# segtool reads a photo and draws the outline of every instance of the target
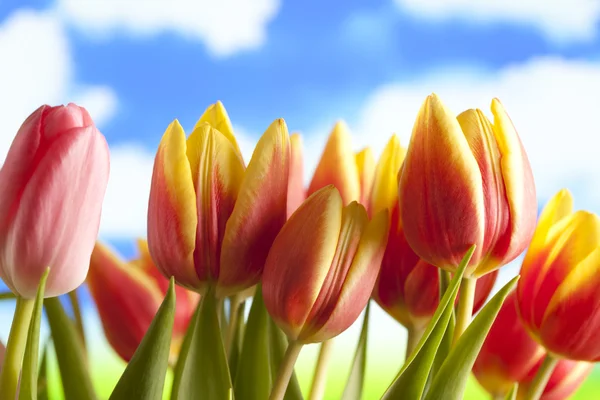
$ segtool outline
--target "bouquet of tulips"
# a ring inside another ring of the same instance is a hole
[[[16,136],[0,173],[0,276],[16,298],[16,308],[6,348],[0,345],[0,400],[47,398],[46,343],[40,346],[40,323],[45,309],[66,400],[97,399],[90,379],[82,319],[75,289],[86,281],[96,305],[109,343],[127,365],[109,399],[303,400],[293,366],[304,344],[321,343],[309,399],[323,399],[331,343],[364,313],[361,331],[342,398],[348,400],[366,398],[363,392],[371,299],[408,330],[406,359],[381,398],[391,400],[461,400],[471,372],[494,399],[561,400],[573,393],[600,357],[600,219],[592,213],[573,210],[572,196],[564,189],[551,199],[538,217],[533,173],[518,134],[499,100],[491,101],[492,121],[480,110],[470,109],[456,116],[433,94],[421,106],[407,149],[393,135],[376,163],[369,148],[354,155],[345,123],[336,123],[308,187],[304,187],[302,142],[299,134],[289,135],[284,119],[275,120],[260,138],[246,166],[227,114],[220,101],[208,107],[188,137],[176,119],[168,126],[156,153],[148,205],[147,240],[139,240],[139,258],[127,262],[97,239],[103,199],[109,175],[109,148],[85,109],[74,105],[39,108],[25,121]],[[515,259],[528,248],[519,274],[488,300],[500,268]],[[72,303],[72,314],[64,310],[61,296]],[[169,368],[172,372],[172,385],[164,385]]]

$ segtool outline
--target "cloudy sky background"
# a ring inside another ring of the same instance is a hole
[[[600,2],[593,0],[387,0],[364,1],[198,0],[129,0],[64,0],[42,1],[0,0],[0,163],[22,121],[43,102],[52,105],[73,101],[87,108],[111,146],[111,174],[99,235],[129,257],[134,254],[133,238],[145,235],[148,192],[154,153],[165,128],[175,117],[190,130],[207,105],[221,99],[230,114],[245,157],[249,159],[256,139],[275,118],[284,117],[290,129],[304,134],[307,175],[312,172],[331,127],[338,118],[348,121],[356,150],[370,144],[377,156],[393,131],[407,144],[416,113],[426,95],[435,90],[455,113],[476,106],[488,113],[492,97],[500,97],[518,129],[533,166],[540,205],[561,188],[568,187],[575,194],[576,206],[600,213]],[[7,339],[11,310],[8,305],[0,306],[0,338]],[[380,314],[376,319],[391,337],[402,331]],[[515,265],[503,274],[503,281],[518,270]]]

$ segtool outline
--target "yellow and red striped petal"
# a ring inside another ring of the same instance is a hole
[[[290,160],[290,141],[286,124],[283,119],[278,119],[271,124],[258,142],[243,179],[234,209],[227,223],[221,256],[221,269],[217,289],[217,296],[225,296],[247,288],[259,282],[269,250],[275,238],[287,219],[287,200]]]
[[[469,248],[476,243],[477,248],[471,262],[472,267],[480,261],[485,227],[484,199],[482,187],[482,177],[476,160],[457,120],[436,95],[429,95],[420,110],[414,127],[410,143],[399,179],[399,201],[404,232],[409,243],[415,252],[424,260],[431,264],[453,271]]]
[[[407,151],[400,144],[398,137],[394,133],[385,147],[379,160],[375,171],[371,193],[369,204],[370,212],[373,215],[385,209],[391,210],[398,204],[398,193],[397,186],[398,174]]]
[[[303,153],[303,143],[301,135],[297,133],[290,135],[290,146],[291,150],[290,167],[290,172],[288,186],[287,211],[288,217],[295,211],[306,198],[306,190],[304,186],[304,174],[303,170],[304,166]]]
[[[345,275],[338,278],[344,280],[337,296],[331,298],[336,301],[330,302],[328,315],[325,324],[315,333],[307,341],[316,342],[327,340],[340,334],[353,324],[364,309],[372,293],[380,268],[388,236],[389,222],[388,210],[384,210],[377,214],[366,226],[363,230],[356,251],[353,255],[352,264]]]
[[[317,166],[307,192],[308,196],[312,194],[322,187],[332,184],[339,190],[345,205],[360,199],[361,192],[357,166],[354,154],[352,150],[350,135],[347,125],[341,121],[335,125],[326,145],[318,165]]]
[[[218,101],[208,107],[195,125],[194,130],[204,123],[207,123],[220,132],[230,141],[239,157],[243,161],[242,155],[239,146],[235,137],[230,119],[226,110],[222,102]]]
[[[374,177],[375,169],[376,166],[373,154],[370,148],[366,146],[361,152],[356,153],[355,157],[359,178],[360,190],[361,194],[358,202],[366,207],[368,211],[369,204],[369,200]]]
[[[318,297],[323,284],[327,276],[336,251],[342,220],[342,199],[337,189],[330,185],[319,190],[308,198],[288,220],[273,243],[266,262],[263,277],[263,294],[266,307],[273,319],[293,341],[297,338],[312,308]]]
[[[190,165],[186,153],[186,140],[184,130],[176,119],[168,127],[160,143],[154,164],[148,210],[148,244],[152,258],[161,272],[167,277],[174,276],[177,283],[189,288],[198,288],[200,283],[194,268],[193,254],[195,246],[197,221],[196,208],[196,198]]]
[[[232,214],[244,176],[244,167],[234,148],[229,140],[221,133],[204,122],[194,129],[187,141],[187,155],[190,164],[196,195],[196,207],[198,220],[194,256],[194,262],[197,275],[202,283],[215,282],[220,278],[220,266],[221,248],[225,233],[227,221]]]

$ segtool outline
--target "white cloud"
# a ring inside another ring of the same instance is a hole
[[[418,110],[427,95],[435,91],[456,114],[468,108],[480,108],[490,117],[489,105],[493,97],[498,97],[506,108],[520,134],[533,168],[539,199],[544,201],[564,186],[576,191],[577,206],[600,212],[600,162],[598,156],[600,145],[600,125],[597,96],[600,91],[600,63],[580,61],[569,61],[557,58],[539,58],[520,65],[515,65],[490,75],[459,75],[431,76],[408,83],[385,85],[374,91],[365,103],[357,123],[353,125],[355,143],[359,145],[369,144],[379,153],[392,132],[398,132],[402,145],[407,145]]]
[[[142,2],[138,0],[59,0],[57,10],[71,22],[85,31],[104,34],[119,30],[124,30],[137,35],[146,36],[166,31],[176,32],[190,38],[203,40],[211,54],[226,56],[242,50],[258,48],[266,41],[267,26],[279,11],[280,0],[224,0],[220,1],[200,0],[150,0]]]
[[[395,0],[398,6],[407,11],[432,20],[441,20],[455,18],[459,18],[465,21],[484,23],[492,21],[506,21],[531,25],[535,27],[548,37],[558,41],[581,40],[591,39],[596,35],[598,23],[600,19],[600,2],[595,0],[452,0]]]
[[[45,12],[25,11],[18,11],[9,16],[0,27],[0,53],[3,61],[0,65],[0,135],[0,162],[4,159],[14,136],[24,119],[33,111],[43,104],[55,105],[76,98],[78,104],[88,108],[92,116],[99,125],[112,116],[116,106],[116,97],[110,88],[95,86],[77,88],[72,85],[73,68],[68,39],[64,27],[54,14]]]

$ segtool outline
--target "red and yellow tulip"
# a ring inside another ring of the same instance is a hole
[[[555,367],[551,376],[545,388],[540,400],[568,400],[582,384],[594,368],[594,363],[582,362],[567,360],[560,360]],[[539,367],[539,363],[535,368],[533,368],[525,379],[519,383],[518,400],[524,400],[531,384]]]
[[[438,268],[420,259],[410,247],[404,235],[400,219],[396,186],[397,179],[406,151],[401,145],[396,135],[393,135],[386,146],[378,163],[374,177],[374,181],[369,202],[371,211],[376,213],[382,210],[388,210],[390,214],[390,230],[379,276],[373,292],[373,297],[380,306],[395,319],[409,329],[423,329],[433,315],[439,303],[439,287]],[[495,271],[478,279],[475,296],[474,313],[483,305],[493,287],[497,275]]]
[[[275,321],[292,341],[303,343],[322,342],[340,334],[354,322],[367,304],[377,277],[387,238],[388,228],[387,211],[380,212],[370,221],[363,206],[354,201],[345,207],[342,197],[334,186],[330,185],[319,190],[309,197],[288,220],[275,240],[268,256],[263,276],[263,294],[266,307]]]
[[[96,244],[92,254],[87,282],[99,314],[107,340],[120,357],[126,361],[130,360],[148,329],[168,289],[169,281],[159,273],[150,256],[146,241],[140,240],[138,244],[140,254],[138,259],[125,263],[117,254],[101,243]],[[175,360],[184,335],[199,298],[198,294],[176,286],[176,308],[171,347],[171,361]]]
[[[180,285],[201,292],[213,286],[218,297],[227,296],[252,286],[260,280],[265,260],[273,240],[285,222],[287,213],[287,199],[290,159],[290,140],[285,122],[280,119],[272,123],[258,142],[247,168],[245,167],[227,115],[220,102],[208,108],[188,138],[177,120],[170,124],[160,143],[154,166],[148,212],[148,241],[151,255],[160,271],[167,277],[173,276]]]
[[[304,173],[303,144],[301,135],[297,133],[290,135],[290,140],[291,156],[290,160],[287,205],[287,211],[288,217],[295,211],[306,198],[306,190],[304,186]]]
[[[495,122],[491,123],[481,110],[468,110],[457,116],[448,110],[436,95],[432,93],[425,101],[417,117],[399,181],[399,195],[401,219],[407,241],[419,257],[429,263],[450,271],[454,270],[466,252],[473,244],[477,246],[465,277],[479,277],[511,261],[519,255],[528,245],[534,230],[537,211],[534,183],[529,161],[513,124],[499,101],[495,98],[490,105]]]
[[[600,361],[600,341],[595,333],[600,329],[600,292],[598,288],[600,284],[600,219],[597,215],[584,211],[574,212],[572,195],[566,190],[562,190],[550,200],[541,214],[536,231],[521,268],[521,278],[517,288],[519,313],[526,327],[535,338],[540,343],[552,354],[573,360],[592,361]]]

